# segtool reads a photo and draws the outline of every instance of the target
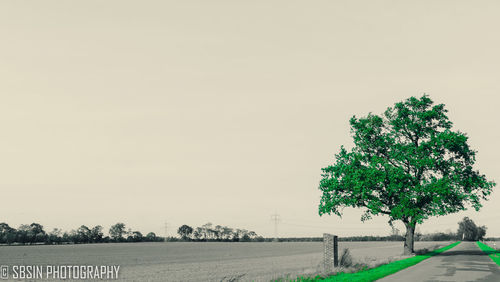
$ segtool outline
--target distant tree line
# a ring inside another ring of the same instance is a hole
[[[443,232],[439,232],[428,234],[416,234],[416,240],[423,241],[452,241],[456,240],[473,241],[484,240],[487,230],[486,226],[477,226],[474,221],[467,217],[464,217],[458,224],[458,229],[456,233],[450,232],[445,233]]]
[[[372,235],[364,236],[353,236],[343,237],[339,238],[339,241],[404,241],[404,236],[398,235],[392,234],[394,235],[384,236],[370,236]]]
[[[256,234],[252,231],[248,231],[244,229],[234,229],[224,226],[216,225],[214,227],[212,223],[208,223],[200,227],[194,228],[187,225],[183,225],[179,227],[177,232],[181,238],[168,238],[168,241],[213,241],[236,242],[272,242],[276,241],[281,242],[319,242],[323,241],[323,237],[297,237],[273,238],[264,238]],[[471,241],[484,240],[487,228],[484,226],[477,226],[469,217],[465,217],[458,223],[459,227],[457,232],[439,232],[424,234],[417,231],[415,234],[415,241],[447,241],[462,240]],[[354,236],[338,237],[339,241],[405,241],[404,235],[399,234],[399,230],[393,227],[391,235],[385,236],[375,236],[371,235],[361,236]],[[495,238],[490,239],[495,240]]]
[[[29,225],[25,224],[20,225],[17,229],[11,227],[6,223],[0,223],[0,244],[66,244],[71,243],[75,244],[88,243],[132,242],[151,242],[164,241],[164,237],[157,237],[153,231],[144,236],[141,232],[127,229],[124,223],[118,223],[112,226],[109,230],[109,236],[104,236],[103,227],[98,225],[91,228],[84,225],[75,230],[63,233],[61,229],[55,228],[49,232],[45,231],[43,226],[37,223],[33,223]]]
[[[249,231],[245,229],[235,229],[225,226],[217,225],[215,226],[211,223],[207,223],[199,227],[194,228],[187,225],[183,225],[179,227],[177,233],[179,234],[181,241],[210,241],[233,242],[262,242],[266,240],[263,237],[259,236],[253,231]]]
[[[456,233],[452,232],[437,232],[433,233],[425,234],[418,232],[415,233],[415,241],[451,241],[458,240],[473,241],[484,240],[486,233],[487,228],[484,226],[477,226],[469,217],[464,217],[458,224],[458,229]],[[394,233],[390,236],[383,237],[373,236],[349,237],[339,238],[339,240],[344,241],[404,241],[404,237],[399,235],[398,232],[392,232]]]
[[[124,223],[117,223],[109,228],[108,237],[104,235],[103,227],[98,225],[91,228],[83,225],[75,230],[63,233],[61,229],[55,228],[51,232],[46,232],[41,224],[36,223],[20,225],[17,229],[11,227],[6,223],[0,223],[0,244],[70,244],[124,242],[149,242],[176,241],[195,241],[248,242],[271,242],[277,240],[273,238],[265,238],[245,229],[235,229],[210,223],[194,228],[184,224],[176,230],[181,238],[170,237],[166,238],[156,236],[155,232],[150,232],[144,236],[141,232],[127,229]],[[462,240],[471,241],[484,240],[487,228],[483,226],[477,226],[469,217],[465,217],[458,223],[459,227],[456,233],[450,232],[440,232],[428,234],[415,233],[415,241],[443,241]],[[404,237],[394,228],[392,234],[388,236],[357,236],[339,237],[339,241],[404,241]],[[278,242],[321,242],[323,237],[289,237],[287,238],[277,238]],[[500,238],[486,238],[490,240],[500,240]]]
[[[405,237],[401,236],[374,236],[371,235],[367,236],[358,236],[338,237],[338,241],[403,241]],[[324,237],[286,237],[284,238],[278,238],[277,241],[279,242],[322,242]],[[264,241],[276,241],[274,238],[265,238]]]

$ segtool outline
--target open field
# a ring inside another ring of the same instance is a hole
[[[242,243],[221,243],[217,242],[201,243],[177,243],[135,243],[44,246],[0,246],[0,264],[5,265],[120,265],[120,280],[127,281],[219,281],[239,277],[241,281],[268,281],[275,278],[311,273],[321,271],[322,253],[322,242]],[[378,261],[401,255],[403,242],[339,242],[340,254],[343,248],[349,248],[355,261],[367,263]],[[415,242],[416,250],[436,245],[446,245],[451,242]]]
[[[499,250],[500,248],[500,241],[484,241],[485,245],[486,244],[492,248],[497,249],[495,250]]]

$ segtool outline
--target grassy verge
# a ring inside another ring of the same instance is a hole
[[[319,276],[312,278],[299,278],[295,281],[373,281],[384,277],[397,272],[401,270],[414,265],[426,259],[450,249],[454,247],[460,243],[460,241],[451,244],[442,248],[432,251],[422,255],[417,255],[413,257],[408,258],[396,261],[386,264],[370,269],[365,269],[358,272],[352,273],[345,273],[341,272],[332,276],[324,278]]]
[[[477,244],[480,249],[484,252],[489,255],[489,256],[496,264],[500,266],[500,251],[498,251],[483,243],[478,241]]]

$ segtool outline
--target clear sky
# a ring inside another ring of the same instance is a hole
[[[180,224],[199,226],[207,222],[253,230],[263,236],[273,236],[274,226],[270,217],[275,211],[282,217],[278,227],[280,236],[320,236],[325,232],[347,235],[373,234],[386,235],[391,231],[384,216],[362,224],[359,210],[346,209],[344,217],[318,216],[320,169],[330,164],[341,145],[352,146],[348,121],[352,115],[380,113],[396,102],[426,93],[436,102],[445,104],[455,128],[469,134],[471,146],[478,151],[477,168],[491,180],[500,180],[498,111],[500,103],[499,1],[144,1],[1,1],[0,6],[0,186],[1,192],[0,219],[15,227],[23,223],[39,222],[49,230],[55,227],[70,230],[82,224],[108,226],[120,221],[135,230],[164,234],[164,221],[169,223],[171,236]],[[496,190],[479,214],[473,211],[431,219],[419,227],[422,232],[456,230],[458,221],[465,215],[488,227],[488,236],[500,236],[500,193]]]

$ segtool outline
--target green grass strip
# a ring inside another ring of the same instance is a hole
[[[300,278],[296,281],[374,281],[397,272],[408,267],[418,264],[420,262],[433,256],[448,250],[458,245],[461,241],[458,241],[442,248],[432,251],[422,255],[417,255],[413,257],[408,258],[392,262],[374,268],[363,270],[353,273],[345,273],[341,272],[332,276],[325,278],[318,276],[314,278]]]
[[[500,251],[496,250],[493,248],[483,243],[478,241],[477,244],[480,249],[484,252],[489,255],[489,256],[496,264],[500,266]]]

